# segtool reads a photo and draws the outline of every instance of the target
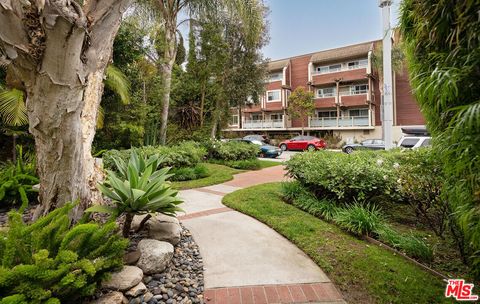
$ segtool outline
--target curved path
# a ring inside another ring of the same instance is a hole
[[[325,303],[344,303],[339,293],[324,273],[313,261],[294,245],[269,227],[250,217],[224,206],[221,202],[224,195],[240,189],[259,184],[285,180],[283,166],[276,166],[257,171],[252,171],[235,175],[234,180],[218,185],[181,191],[180,195],[186,202],[181,206],[187,213],[178,218],[192,233],[199,247],[204,261],[205,273],[205,303],[214,303],[302,303],[306,302]]]

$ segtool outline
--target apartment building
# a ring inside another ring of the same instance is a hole
[[[373,41],[270,62],[268,66],[268,78],[265,84],[265,92],[257,104],[248,99],[243,109],[231,109],[232,117],[227,131],[264,134],[294,134],[301,131],[302,120],[289,118],[286,110],[290,93],[301,85],[315,94],[315,114],[304,121],[305,130],[308,135],[324,136],[328,133],[338,135],[346,142],[365,139],[382,138],[381,78],[372,65],[372,56],[375,49],[381,47],[381,40]],[[407,72],[401,72],[394,75],[393,95],[394,109],[394,142],[401,138],[401,127],[424,126],[425,121],[411,92]]]

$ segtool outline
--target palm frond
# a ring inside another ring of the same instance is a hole
[[[120,98],[123,104],[130,104],[130,83],[125,74],[119,69],[113,65],[109,64],[106,69],[106,73],[105,86],[109,89],[116,93]]]
[[[28,119],[26,107],[24,99],[24,94],[22,91],[15,89],[9,90],[4,90],[0,92],[0,115],[3,121],[6,125],[13,126],[19,126],[28,124]]]

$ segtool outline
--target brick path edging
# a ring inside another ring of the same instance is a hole
[[[300,284],[278,285],[250,286],[217,288],[205,290],[204,295],[205,303],[210,304],[261,304],[284,303],[305,303],[309,302],[320,303],[345,303],[340,294],[332,283],[314,283]]]

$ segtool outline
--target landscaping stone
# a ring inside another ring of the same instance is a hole
[[[124,260],[125,264],[130,265],[132,265],[136,264],[136,263],[140,257],[140,251],[136,250],[128,253],[124,256]]]
[[[121,271],[113,273],[108,281],[104,281],[101,286],[107,289],[124,291],[130,289],[135,286],[139,284],[142,280],[143,276],[143,272],[140,268],[133,266],[124,266]]]
[[[162,214],[158,214],[153,216],[146,222],[145,227],[149,238],[161,241],[165,241],[175,245],[180,241],[182,228],[179,223],[178,219]],[[147,215],[136,215],[132,223],[132,229],[137,230],[141,222]]]
[[[174,250],[172,244],[152,239],[142,239],[138,244],[138,249],[141,254],[139,259],[137,263],[137,266],[142,269],[144,273],[148,274],[159,273],[163,271],[167,267],[173,256]]]
[[[140,283],[133,287],[125,293],[125,295],[133,297],[136,297],[145,294],[147,291],[147,289],[144,283],[140,282]]]
[[[90,304],[125,304],[129,303],[128,299],[120,292],[116,291],[113,291],[98,298],[97,300],[90,302]]]

